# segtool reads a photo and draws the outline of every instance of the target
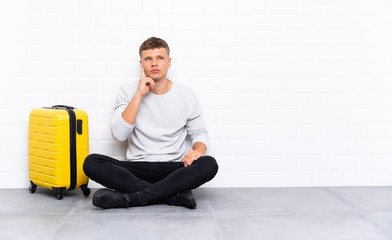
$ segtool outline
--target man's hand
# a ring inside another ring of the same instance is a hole
[[[193,162],[194,161],[201,157],[202,155],[199,151],[191,149],[192,150],[189,150],[187,154],[183,157],[182,161],[183,161],[185,167],[186,167],[192,164]]]
[[[155,88],[155,83],[153,79],[151,78],[146,76],[143,65],[141,62],[141,76],[139,80],[139,83],[137,92],[143,97],[147,94],[150,90]]]
[[[131,125],[133,125],[136,123],[136,119],[142,99],[150,90],[155,88],[155,83],[152,78],[146,76],[143,65],[141,63],[141,76],[139,80],[138,90],[137,91],[130,102],[121,115],[123,119]]]
[[[185,167],[186,167],[192,164],[193,162],[194,161],[203,156],[207,148],[205,144],[201,142],[197,142],[193,144],[192,149],[193,150],[189,150],[187,154],[183,157],[182,161],[183,161]]]

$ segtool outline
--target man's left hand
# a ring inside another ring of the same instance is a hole
[[[186,167],[192,164],[193,162],[194,161],[201,157],[202,155],[199,151],[191,149],[192,150],[189,150],[187,154],[183,157],[182,161],[183,161],[185,167]]]

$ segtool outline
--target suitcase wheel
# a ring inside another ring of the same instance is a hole
[[[55,189],[56,191],[56,198],[59,200],[63,199],[64,195],[62,189]]]
[[[35,193],[37,186],[38,185],[36,185],[31,181],[30,180],[31,184],[29,188],[29,192],[31,193]]]
[[[84,196],[86,196],[86,197],[90,195],[91,191],[87,186],[88,185],[82,185],[81,188],[82,191]]]

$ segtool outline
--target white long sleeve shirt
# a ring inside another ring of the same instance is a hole
[[[147,161],[151,162],[174,161],[181,161],[186,152],[186,138],[188,134],[193,144],[196,142],[201,142],[208,146],[208,136],[203,118],[200,104],[196,93],[189,87],[173,82],[171,89],[165,94],[159,95],[149,92],[144,96],[140,105],[135,124],[131,125],[123,119],[121,115],[133,97],[137,90],[139,83],[135,81],[121,86],[117,96],[116,105],[111,124],[111,128],[113,136],[116,140],[121,141],[128,139],[128,146],[126,154],[127,161]]]

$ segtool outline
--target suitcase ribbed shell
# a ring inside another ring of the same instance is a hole
[[[34,184],[51,189],[58,188],[64,188],[69,191],[71,180],[71,168],[70,159],[71,155],[70,150],[71,146],[70,133],[70,116],[66,109],[44,108],[39,108],[31,111],[29,122],[29,175],[30,179]],[[76,176],[76,183],[75,188],[88,184],[88,179],[83,170],[83,162],[89,152],[88,127],[88,119],[87,115],[83,110],[73,109],[76,117],[76,122],[78,119],[82,129],[81,135],[76,130],[76,169],[74,169]]]

